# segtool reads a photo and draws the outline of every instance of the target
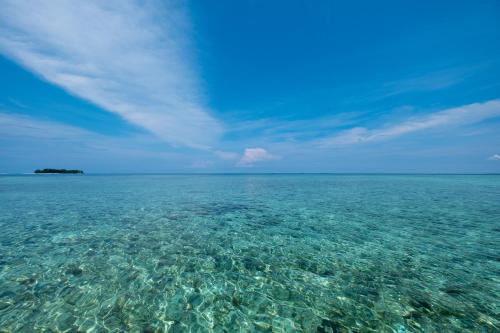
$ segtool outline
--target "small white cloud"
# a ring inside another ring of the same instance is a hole
[[[237,166],[248,167],[252,167],[255,163],[265,161],[274,160],[278,158],[277,156],[271,154],[266,150],[262,148],[246,148],[243,155],[237,164]]]
[[[500,161],[500,156],[499,154],[495,154],[491,156],[487,159],[489,160]]]

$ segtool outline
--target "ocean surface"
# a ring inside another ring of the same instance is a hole
[[[22,176],[0,176],[0,332],[361,332],[500,332],[500,176],[403,175],[26,175]]]

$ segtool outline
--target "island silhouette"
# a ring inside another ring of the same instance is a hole
[[[33,172],[36,174],[81,174],[85,173],[81,170],[71,169],[56,169],[46,168],[44,169],[37,169]]]

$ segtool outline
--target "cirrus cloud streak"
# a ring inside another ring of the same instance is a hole
[[[222,126],[204,105],[197,78],[190,59],[189,34],[189,21],[182,5],[177,2],[95,1],[14,1],[6,0],[1,2],[0,21],[0,52],[50,82],[81,98],[89,101],[110,112],[116,113],[128,121],[147,130],[171,144],[202,148],[210,147],[222,132]]]
[[[476,103],[448,109],[418,117],[411,118],[395,125],[372,129],[368,129],[364,127],[355,127],[341,132],[335,135],[324,138],[317,141],[320,146],[341,146],[364,143],[389,139],[416,132],[447,126],[456,126],[477,123],[487,119],[500,116],[500,100],[493,100],[483,103]]]

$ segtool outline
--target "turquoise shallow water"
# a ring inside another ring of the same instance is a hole
[[[500,176],[250,175],[144,175],[107,176],[34,175],[30,176],[0,176],[0,332],[325,332],[498,332],[500,328]]]

